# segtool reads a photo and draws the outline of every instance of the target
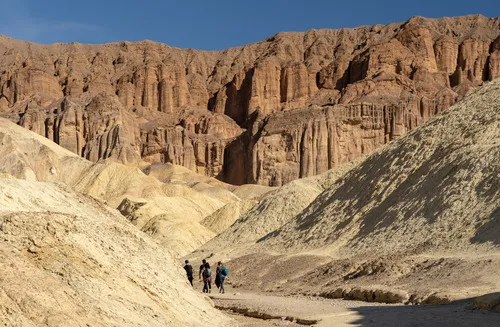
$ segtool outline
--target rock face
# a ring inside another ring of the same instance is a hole
[[[224,179],[233,184],[254,183],[269,185],[281,185],[299,178],[317,175],[343,163],[349,162],[362,155],[373,151],[378,147],[403,134],[423,121],[432,114],[439,112],[439,108],[434,107],[419,111],[419,104],[415,103],[413,108],[409,109],[407,104],[393,105],[378,105],[366,103],[338,106],[318,106],[274,113],[257,122],[254,131],[249,131],[229,145],[224,168]]]
[[[222,51],[201,51],[173,48],[163,44],[146,41],[134,43],[124,42],[101,45],[63,44],[41,45],[0,37],[0,115],[51,139],[74,152],[94,161],[110,158],[130,164],[145,162],[170,162],[210,176],[215,176],[232,183],[255,183],[277,185],[299,177],[311,176],[367,152],[422,123],[430,116],[447,108],[472,87],[500,76],[500,19],[477,16],[431,19],[415,17],[406,22],[338,30],[313,30],[303,33],[280,33],[261,42]]]

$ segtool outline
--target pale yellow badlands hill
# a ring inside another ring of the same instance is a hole
[[[299,213],[311,203],[323,190],[331,185],[357,163],[362,159],[333,168],[320,175],[293,181],[273,191],[267,193],[260,197],[258,201],[247,200],[228,204],[203,220],[202,224],[208,228],[220,234],[196,251],[191,257],[197,258],[215,253],[222,259],[226,260],[235,254],[240,256],[246,249],[254,244],[257,240],[280,227]]]
[[[174,184],[186,185],[199,192],[216,197],[226,202],[232,202],[237,201],[240,199],[230,191],[235,188],[234,186],[220,181],[212,177],[201,175],[186,168],[178,165],[174,165],[169,163],[165,164],[154,163],[144,170],[148,176],[154,177],[160,181],[165,183]]]
[[[202,220],[201,224],[217,234],[220,234],[228,229],[251,209],[260,204],[260,201],[266,201],[267,195],[277,188],[253,184],[247,184],[239,186],[231,186],[232,193],[240,199],[240,200],[229,203],[224,206]],[[232,228],[227,234],[232,234]],[[225,240],[222,244],[225,244]]]
[[[138,230],[116,211],[89,197],[79,195],[63,185],[16,179],[0,179],[0,325],[17,327],[110,326],[233,326],[232,322],[211,306],[209,302],[189,286],[181,267],[167,252],[146,235]]]
[[[188,253],[201,245],[216,234],[199,224],[201,220],[225,205],[234,201],[239,201],[238,197],[221,186],[212,186],[211,190],[197,191],[186,183],[164,183],[152,176],[147,176],[137,168],[111,162],[101,163],[92,163],[64,149],[56,144],[5,119],[0,119],[0,172],[21,179],[64,183],[76,191],[96,198],[115,208],[125,199],[135,202],[150,204],[141,209],[141,213],[133,213],[129,207],[130,219],[136,221],[137,216],[141,215],[140,228],[151,220],[146,231],[161,239],[162,243],[175,255],[182,255]],[[163,238],[167,234],[174,234],[177,238]],[[193,173],[189,175],[191,180],[200,175]]]
[[[264,242],[266,247],[285,249],[322,249],[327,253],[335,253],[340,256],[367,255],[375,251],[378,255],[398,252],[412,254],[442,251],[460,252],[474,247],[495,247],[500,245],[500,80],[496,80],[479,89],[443,114],[432,119],[423,126],[378,151],[324,192],[303,212],[277,231]]]
[[[294,293],[319,294],[329,297],[351,297],[372,301],[442,302],[451,299],[468,297],[500,290],[500,182],[500,78],[471,93],[461,102],[400,139],[380,149],[331,185],[306,208],[248,248],[237,249],[228,257],[235,258],[229,264],[234,284],[256,289]],[[251,226],[264,225],[269,216],[283,215],[283,207],[278,211],[257,217]],[[221,244],[210,246],[227,234],[223,233],[200,249],[197,253],[221,249]],[[225,243],[224,247],[233,248],[232,243]]]
[[[166,183],[187,185],[192,188],[200,192],[214,196],[221,199],[226,199],[227,203],[240,200],[256,199],[276,188],[254,184],[246,184],[238,186],[225,183],[214,178],[198,174],[182,166],[170,164],[161,164],[155,163],[144,170],[146,174]]]
[[[222,233],[230,227],[236,221],[243,215],[255,206],[258,205],[259,201],[251,199],[249,200],[242,200],[235,202],[230,203],[221,208],[210,215],[204,218],[201,224],[211,230],[218,234]]]
[[[287,220],[292,218],[302,210],[320,194],[322,190],[316,182],[310,179],[304,180],[296,180],[264,196],[260,202],[256,204],[239,218],[229,227],[194,253],[195,258],[207,255],[211,253],[223,254],[222,259],[226,260],[231,257],[231,253],[235,252],[240,254],[257,240],[284,224]],[[220,210],[213,214],[218,215]],[[207,220],[212,218],[210,215]]]

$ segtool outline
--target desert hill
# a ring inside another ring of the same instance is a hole
[[[92,161],[111,159],[127,164],[143,167],[151,163],[172,163],[232,184],[256,183],[264,185],[279,186],[298,178],[316,175],[368,153],[421,124],[431,116],[446,109],[473,87],[500,75],[500,19],[472,16],[432,19],[414,17],[405,22],[335,30],[312,30],[302,33],[281,33],[260,42],[222,51],[200,51],[174,48],[150,41],[88,45],[75,43],[43,45],[20,41],[0,36],[0,115],[54,141],[69,150]]]
[[[314,201],[321,193],[352,168],[357,163],[363,160],[359,158],[353,162],[338,166],[322,174],[293,181],[250,202],[246,201],[234,202],[226,205],[201,221],[203,225],[213,229],[214,225],[227,227],[217,231],[218,235],[205,244],[190,256],[201,257],[215,253],[225,260],[234,253],[240,255],[250,246],[263,237],[280,227],[300,213]],[[243,205],[244,210],[240,209]]]
[[[343,253],[345,248],[345,255],[363,254],[376,248],[378,253],[393,253],[397,248],[409,253],[427,252],[435,249],[455,251],[475,245],[495,246],[499,244],[500,226],[496,224],[500,218],[500,186],[498,182],[500,164],[500,80],[496,80],[479,89],[448,111],[432,119],[423,126],[378,151],[324,192],[303,212],[265,241],[266,246],[283,241],[285,248],[310,248],[327,247],[328,251]]]
[[[146,175],[137,168],[113,162],[93,163],[63,148],[49,140],[25,129],[7,120],[0,118],[0,173],[27,180],[63,183],[75,191],[90,196],[103,202],[114,208],[118,207],[123,214],[139,228],[158,239],[173,255],[184,255],[202,245],[217,234],[200,224],[205,217],[226,205],[240,200],[240,198],[229,190],[237,191],[238,187],[226,185],[212,178],[202,176],[190,171],[187,178],[183,167],[169,166],[157,169],[150,176]],[[254,189],[255,196],[265,191],[265,187],[249,185],[243,187]],[[166,179],[167,183],[160,181],[167,176],[178,176],[175,180]]]
[[[233,322],[212,307],[208,301],[194,291],[185,279],[184,272],[177,262],[159,245],[132,225],[116,211],[89,197],[78,194],[61,184],[0,178],[0,276],[0,325],[5,326],[145,326],[200,326],[212,324],[224,326],[234,326]]]
[[[371,301],[401,301],[437,303],[474,296],[500,289],[496,271],[500,268],[500,190],[498,181],[500,164],[500,79],[496,79],[471,93],[463,100],[445,112],[432,118],[422,126],[380,149],[333,182],[302,211],[283,222],[282,226],[232,252],[226,252],[223,246],[212,246],[225,232],[192,254],[202,254],[206,250],[222,257],[231,258],[230,266],[236,286],[293,294],[300,293],[334,297],[354,298]],[[270,213],[264,213],[260,222],[257,214],[251,226],[263,225]],[[279,207],[275,215],[283,213],[288,207]],[[286,186],[273,193],[284,192]],[[232,243],[227,243],[224,247],[233,248]],[[239,225],[238,220],[230,229]]]

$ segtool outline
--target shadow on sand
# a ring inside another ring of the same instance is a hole
[[[480,310],[471,310],[473,299],[467,299],[453,302],[449,304],[433,305],[386,306],[369,306],[353,308],[351,310],[361,317],[350,321],[347,325],[354,326],[392,326],[399,327],[434,326],[457,327],[468,326],[496,327],[500,326],[500,313],[496,313]]]

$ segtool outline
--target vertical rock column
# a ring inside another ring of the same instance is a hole
[[[83,133],[83,127],[84,121],[83,112],[81,107],[65,99],[62,104],[63,110],[62,115],[59,116],[58,127],[58,143],[63,147],[77,154],[81,155],[86,142]]]
[[[295,102],[294,106],[301,105],[305,106],[310,97],[318,91],[315,80],[315,74],[310,75],[306,67],[303,63],[299,62],[286,66],[281,70],[280,87],[280,101],[286,106],[286,104],[293,101]]]
[[[454,73],[456,69],[457,64],[458,52],[458,45],[457,41],[449,36],[444,36],[436,41],[434,48],[436,59],[437,67],[439,71],[443,71],[450,75]]]
[[[488,73],[488,67],[487,63],[489,54],[490,43],[476,39],[468,39],[463,41],[459,48],[458,63],[457,70],[455,74],[454,85],[458,85],[464,83],[465,81],[469,81],[475,84],[478,84],[487,79]]]
[[[189,92],[185,72],[178,67],[162,65],[160,68],[160,81],[158,87],[158,91],[159,95],[158,104],[155,108],[162,112],[171,113],[177,112],[183,107],[189,103]]]
[[[491,53],[489,59],[489,80],[492,80],[496,78],[500,77],[500,35],[491,45]]]
[[[252,77],[251,94],[248,107],[248,115],[251,115],[255,110],[260,110],[263,115],[267,115],[280,108],[280,88],[281,66],[273,62],[267,61],[258,64],[254,69],[254,72]]]

